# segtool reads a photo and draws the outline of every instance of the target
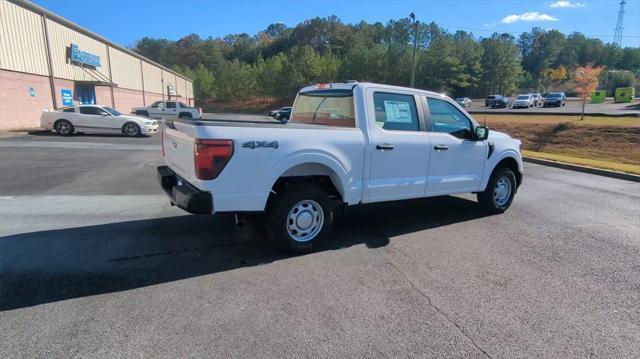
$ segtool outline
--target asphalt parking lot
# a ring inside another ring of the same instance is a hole
[[[568,99],[565,106],[557,107],[544,107],[540,106],[536,107],[515,109],[513,108],[498,108],[494,109],[484,106],[484,99],[474,99],[471,107],[466,110],[471,113],[514,113],[527,114],[531,113],[550,114],[580,114],[582,110],[582,103],[580,100]],[[632,103],[613,103],[611,100],[601,104],[595,104],[587,103],[585,106],[585,114],[597,114],[615,116],[640,116],[640,102],[636,100]]]
[[[359,207],[339,223],[331,240],[317,253],[301,256],[286,256],[273,251],[259,227],[234,228],[231,216],[191,216],[170,205],[155,180],[155,166],[160,163],[159,137],[129,138],[114,136],[75,136],[68,138],[42,133],[0,139],[0,357],[31,357],[510,357],[640,357],[640,184],[526,163],[526,177],[511,209],[503,215],[487,216],[476,209],[473,196],[446,197]]]

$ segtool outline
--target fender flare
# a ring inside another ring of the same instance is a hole
[[[334,183],[334,184],[345,200],[348,189],[348,172],[345,166],[334,156],[326,152],[315,151],[311,152],[303,151],[304,152],[299,152],[287,157],[281,161],[272,166],[274,175],[268,181],[270,190],[277,181],[280,178],[289,170],[297,166],[305,164],[317,164],[322,165],[330,169],[335,175],[335,180],[339,183]]]
[[[517,162],[518,166],[518,171],[523,172],[523,163],[521,155],[513,149],[506,149],[501,152],[492,156],[488,162],[487,160],[487,165],[485,169],[484,176],[482,183],[482,188],[486,187],[490,177],[497,165],[497,164],[507,158],[511,158]]]

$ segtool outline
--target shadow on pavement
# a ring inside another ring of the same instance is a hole
[[[68,299],[127,290],[199,276],[222,272],[242,267],[256,266],[291,257],[273,250],[259,226],[249,224],[241,229],[235,229],[232,215],[206,216],[184,215],[180,216],[18,234],[0,238],[0,310],[8,310]],[[331,239],[322,245],[319,251],[336,250],[362,244],[370,248],[384,247],[391,238],[400,235],[480,218],[484,216],[473,201],[456,197],[439,197],[426,199],[361,206],[350,210],[349,217],[338,222]]]

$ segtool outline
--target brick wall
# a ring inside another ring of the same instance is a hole
[[[39,127],[39,121],[41,113],[43,109],[49,109],[53,107],[49,82],[48,77],[14,72],[12,71],[0,70],[0,130],[4,130],[26,128]],[[29,93],[30,86],[35,90],[35,96],[31,97]]]
[[[74,97],[74,104],[76,103],[75,96],[76,96],[75,92],[74,81],[64,79],[54,78],[55,89],[56,93],[57,104],[58,108],[63,107],[63,105],[61,91],[63,89],[71,90]]]
[[[142,92],[140,91],[133,90],[121,88],[114,88],[115,109],[123,113],[130,113],[133,107],[139,107],[143,106],[143,99]]]
[[[112,103],[110,87],[106,86],[95,86],[96,104],[98,105],[111,107]]]

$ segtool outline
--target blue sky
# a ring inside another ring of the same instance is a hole
[[[117,0],[105,1],[35,0],[36,3],[78,24],[125,46],[131,46],[144,36],[168,38],[174,40],[191,33],[196,33],[205,38],[209,36],[218,37],[231,33],[248,33],[252,35],[264,29],[271,23],[283,22],[289,26],[294,26],[303,20],[318,16],[336,15],[347,23],[356,23],[362,20],[387,23],[388,19],[405,17],[411,12],[415,12],[419,20],[427,22],[434,21],[453,32],[458,29],[470,31],[477,36],[486,36],[495,31],[512,33],[516,35],[535,26],[545,29],[557,29],[567,34],[576,30],[607,42],[612,41],[618,14],[619,0],[535,0],[394,0],[372,0],[368,1],[346,0],[232,0],[184,0],[180,1],[162,0]],[[640,0],[627,0],[623,46],[640,46]]]

